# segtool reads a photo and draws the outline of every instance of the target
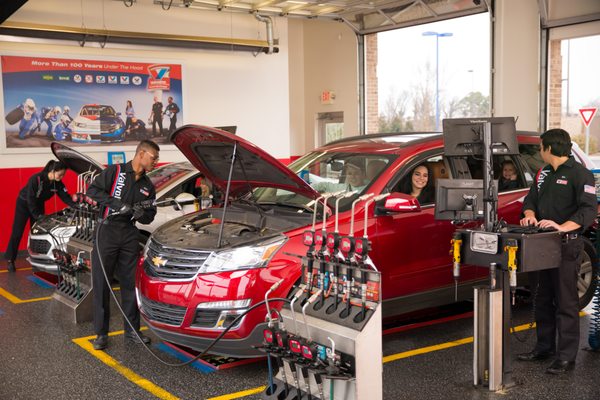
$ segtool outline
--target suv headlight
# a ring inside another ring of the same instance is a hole
[[[266,242],[251,245],[220,252],[214,252],[209,256],[200,269],[198,273],[209,273],[258,268],[265,267],[279,248],[286,242],[287,238],[283,236],[279,236]]]

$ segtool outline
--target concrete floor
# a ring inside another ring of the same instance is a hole
[[[16,273],[7,273],[4,264],[0,264],[0,399],[228,399],[259,399],[257,392],[266,383],[267,367],[264,360],[228,369],[210,372],[192,367],[170,367],[161,363],[137,345],[124,343],[122,333],[122,319],[115,310],[111,322],[113,332],[108,349],[104,352],[93,351],[89,340],[94,335],[91,323],[74,324],[58,302],[50,298],[53,289],[35,278],[25,261],[18,260]],[[600,368],[600,354],[583,350],[587,345],[588,316],[581,318],[581,347],[575,371],[562,376],[551,376],[543,373],[548,363],[513,363],[513,375],[518,384],[504,393],[492,393],[472,387],[472,343],[461,344],[461,340],[472,336],[472,318],[461,316],[464,309],[446,320],[434,315],[424,324],[404,327],[403,331],[383,335],[383,357],[397,355],[396,360],[384,362],[383,375],[384,399],[520,399],[600,399],[600,386],[597,381]],[[534,332],[525,330],[519,336],[530,335],[524,344],[512,337],[512,354],[528,351],[534,344]],[[170,364],[180,362],[150,334],[154,340],[152,346],[155,353]],[[515,313],[515,325],[525,324],[531,315],[526,304]]]

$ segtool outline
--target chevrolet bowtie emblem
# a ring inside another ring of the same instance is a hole
[[[152,258],[152,262],[155,267],[163,267],[166,265],[167,261],[159,256],[156,256]]]

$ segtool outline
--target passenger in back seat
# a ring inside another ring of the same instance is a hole
[[[431,172],[427,164],[420,164],[413,169],[406,179],[404,179],[400,186],[400,192],[416,197],[420,204],[434,203],[434,192],[433,187],[430,183]]]
[[[506,160],[502,162],[502,175],[499,180],[498,187],[499,192],[511,190],[518,189],[519,187],[517,179],[517,173],[516,168],[514,164],[511,160]]]

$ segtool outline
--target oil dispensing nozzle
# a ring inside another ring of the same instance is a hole
[[[290,307],[292,318],[294,324],[295,334],[299,336],[299,333],[297,325],[297,321],[295,316],[294,303],[300,298],[304,291],[304,285],[300,285],[299,289],[297,291],[294,295],[290,303]]]
[[[509,277],[509,283],[511,294],[511,301],[512,305],[515,305],[515,298],[517,282],[517,264],[516,255],[518,248],[518,244],[516,239],[508,239],[504,250],[508,252],[508,264],[507,262]]]
[[[354,214],[355,206],[358,202],[366,200],[375,195],[373,194],[375,193],[368,193],[366,194],[361,196],[356,199],[352,202],[351,211],[351,221],[350,230],[348,236],[353,237],[354,231]]]
[[[366,200],[375,195],[372,193],[368,193],[359,197],[352,202],[351,211],[351,216],[350,229],[348,235],[341,240],[340,244],[340,248],[342,252],[346,254],[346,260],[348,264],[351,264],[351,259],[353,258],[354,248],[354,242],[355,244],[354,236],[355,206],[358,202]]]
[[[368,225],[368,211],[370,204],[378,201],[388,197],[391,193],[385,193],[368,199],[365,203],[364,213],[364,217],[363,238],[355,240],[355,253],[361,256],[362,264],[364,265],[366,264],[370,268],[377,271],[377,269],[372,261],[368,255],[370,248],[370,243],[368,239],[368,235],[367,231]]]
[[[460,232],[454,232],[453,237],[451,241],[451,253],[453,257],[453,275],[455,286],[455,301],[457,301],[457,297],[458,283],[460,276],[460,270],[461,254],[460,254],[462,243],[462,236]]]
[[[318,253],[319,261],[319,265],[318,286],[321,292],[321,295],[319,303],[319,307],[323,305],[325,300],[324,297],[325,270],[326,260],[329,255],[327,248],[326,232],[327,214],[327,200],[332,197],[336,197],[345,192],[343,191],[337,191],[339,192],[324,194],[323,197],[324,209],[323,211],[322,228],[320,232],[315,232],[315,245],[322,245]],[[307,293],[310,297],[310,292]]]
[[[309,326],[306,319],[306,313],[305,311],[308,306],[309,305],[313,303],[319,297],[320,293],[323,290],[319,290],[309,298],[303,306],[302,309],[303,318],[307,335],[308,342],[312,342],[312,338],[310,332]]]
[[[268,323],[269,327],[272,327],[272,320],[271,311],[269,305],[268,296],[274,291],[283,283],[284,279],[283,278],[273,284],[267,291],[264,298],[267,311],[267,315]]]
[[[307,263],[307,276],[307,292],[309,296],[312,289],[313,278],[314,258],[315,239],[316,219],[318,209],[319,201],[325,197],[320,195],[314,202],[313,218],[311,230],[308,230],[303,233],[303,244],[308,247],[306,255]],[[324,214],[325,210],[326,205],[324,205]],[[304,280],[304,274],[303,277]]]
[[[346,300],[346,306],[342,313],[342,318],[346,318],[350,314],[351,304],[351,291],[354,284],[354,277],[350,267],[354,260],[354,254],[355,246],[354,235],[355,207],[358,202],[367,200],[373,196],[373,193],[369,193],[359,197],[352,202],[351,211],[351,216],[350,229],[348,235],[340,240],[340,247],[341,251],[346,254],[346,263],[348,266],[346,269],[346,273],[343,280],[344,290],[344,294],[342,301]],[[336,305],[337,303],[337,296],[336,298]]]
[[[321,260],[320,266],[324,275],[322,279],[323,283],[322,288],[323,290],[320,302],[314,307],[320,307],[326,296],[328,297],[332,290],[333,290],[337,305],[337,291],[338,293],[337,283],[339,268],[338,263],[343,261],[344,257],[339,248],[341,237],[339,233],[339,204],[342,199],[350,197],[356,193],[355,191],[348,191],[337,196],[335,204],[335,219],[334,232],[327,233],[326,240],[326,244],[329,254],[329,259],[333,266],[328,280],[329,282],[328,289],[325,280],[326,275],[325,266],[325,259]]]
[[[336,198],[335,207],[335,219],[334,232],[327,234],[327,246],[330,251],[330,255],[338,259],[343,258],[343,256],[339,254],[339,246],[341,238],[339,234],[339,204],[341,200],[353,196],[357,191],[349,191],[342,194]]]

